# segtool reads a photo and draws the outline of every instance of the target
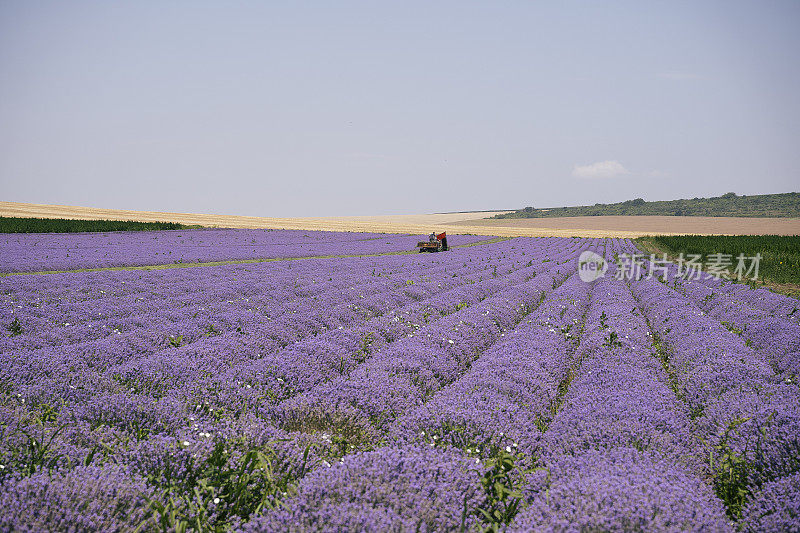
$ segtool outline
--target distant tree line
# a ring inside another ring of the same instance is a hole
[[[15,217],[0,217],[0,233],[66,233],[89,232],[132,231],[163,230],[170,230],[183,229],[188,226],[179,223],[169,222],[148,222],[105,220],[82,220]]]
[[[596,204],[592,206],[563,207],[539,209],[530,206],[510,213],[495,215],[495,218],[529,218],[628,215],[638,216],[651,215],[669,216],[754,217],[800,217],[800,193],[788,193],[744,196],[730,192],[718,197],[685,199],[648,202],[641,198],[610,204]]]

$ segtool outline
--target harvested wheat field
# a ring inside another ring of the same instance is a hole
[[[475,233],[468,228],[452,226],[453,222],[460,222],[492,216],[503,211],[492,211],[472,213],[368,216],[311,217],[282,218],[227,215],[137,211],[54,205],[7,202],[0,202],[0,216],[81,219],[135,220],[144,222],[163,221],[222,228],[255,228],[314,230],[333,231],[359,231],[397,233],[427,233],[433,230],[496,235],[496,231],[489,228],[475,228]]]
[[[432,230],[507,237],[522,236],[558,236],[635,238],[646,235],[697,234],[765,234],[788,235],[800,234],[800,218],[681,217],[673,216],[613,216],[513,219],[490,219],[499,211],[437,214],[285,218],[122,210],[9,202],[0,202],[0,216],[81,219],[133,220],[146,222],[164,221],[223,228],[257,228],[425,234]]]
[[[544,232],[549,231],[576,231],[575,235],[582,235],[584,231],[603,231],[613,234],[621,233],[645,235],[666,234],[739,235],[800,235],[800,218],[709,217],[687,216],[592,216],[590,217],[569,217],[510,219],[489,219],[462,221],[455,222],[454,225],[487,228],[501,228],[510,232],[512,227],[519,231],[521,235],[527,235],[526,231]]]

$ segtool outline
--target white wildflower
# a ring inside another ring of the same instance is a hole
[[[216,497],[216,499],[215,497],[213,501],[215,505],[220,503],[220,498]]]

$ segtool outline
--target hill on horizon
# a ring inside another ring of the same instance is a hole
[[[769,217],[773,218],[800,217],[800,193],[795,192],[760,195],[740,195],[730,192],[718,197],[683,199],[664,201],[646,201],[641,198],[610,204],[595,204],[591,206],[544,208],[527,207],[513,212],[497,214],[493,218],[534,218],[624,215],[625,216],[694,216],[717,217]]]

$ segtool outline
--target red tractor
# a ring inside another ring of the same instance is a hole
[[[431,252],[448,251],[448,246],[447,241],[446,232],[438,234],[432,232],[429,237],[429,241],[420,241],[417,245],[420,253],[427,252]]]

